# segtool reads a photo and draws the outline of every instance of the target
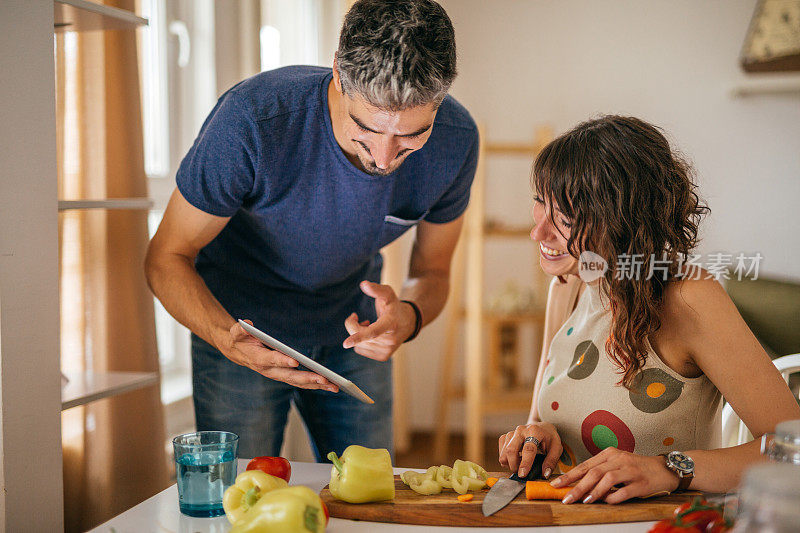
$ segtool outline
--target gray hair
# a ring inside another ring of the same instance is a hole
[[[343,93],[361,95],[370,105],[383,109],[395,111],[432,103],[438,106],[446,95],[456,75],[456,51],[454,30],[451,21],[443,8],[432,0],[359,0],[354,4],[345,17],[339,40],[336,61]]]

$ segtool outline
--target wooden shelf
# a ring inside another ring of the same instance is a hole
[[[501,322],[499,321],[512,322],[531,322],[544,321],[546,311],[538,309],[528,311],[509,313],[499,312],[489,309],[485,309],[482,314],[484,321]],[[463,317],[467,315],[467,309],[462,309],[459,314]]]
[[[123,9],[99,4],[86,0],[54,0],[54,18],[55,22],[54,31],[60,32],[71,31],[113,30],[124,29],[133,29],[148,24],[148,20],[138,16],[131,12]]]
[[[154,204],[153,200],[149,198],[121,198],[117,199],[89,200],[58,200],[58,210],[61,211],[79,209],[138,210],[150,210]]]
[[[484,235],[488,237],[498,237],[521,238],[530,238],[531,227],[523,226],[509,226],[493,223],[491,224],[486,224],[484,228]]]
[[[527,155],[534,156],[538,151],[538,146],[533,144],[511,143],[487,143],[485,146],[485,151],[489,153],[496,154],[521,155]]]
[[[114,396],[156,384],[158,380],[158,374],[154,372],[108,372],[104,373],[87,371],[82,373],[66,373],[69,381],[62,389],[62,411],[74,407],[87,404],[97,400]]]
[[[544,322],[545,316],[545,310],[535,310],[512,313],[505,313],[488,310],[484,314],[485,320],[488,322],[513,322],[517,323],[532,322]]]
[[[734,85],[730,90],[731,97],[746,97],[768,95],[800,95],[800,76],[787,76],[774,79],[750,80]]]
[[[484,414],[504,412],[513,412],[523,410],[527,411],[530,407],[532,399],[533,389],[533,384],[531,384],[504,391],[501,391],[485,396],[481,404],[481,410]],[[464,386],[459,386],[452,389],[451,398],[462,399],[466,397],[466,391]]]

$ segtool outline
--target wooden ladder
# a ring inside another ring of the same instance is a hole
[[[522,324],[532,324],[541,342],[544,323],[544,308],[548,279],[541,269],[533,268],[533,286],[540,306],[533,310],[520,313],[499,313],[486,309],[484,290],[484,243],[487,238],[529,238],[530,228],[487,223],[485,213],[486,158],[493,155],[511,155],[532,158],[553,138],[551,127],[544,126],[537,129],[533,142],[528,144],[486,143],[483,128],[479,127],[481,135],[479,158],[465,221],[464,234],[455,252],[451,276],[451,300],[447,309],[438,405],[436,414],[434,452],[437,460],[445,460],[450,429],[448,421],[451,403],[456,400],[466,399],[466,459],[478,462],[483,461],[484,418],[487,414],[527,410],[530,406],[533,386],[529,383],[508,383],[508,351],[516,351],[516,361],[510,365],[518,365],[521,357],[517,335]],[[462,324],[464,328],[465,382],[462,386],[454,383],[453,377]],[[488,332],[488,362],[484,357],[484,332]],[[484,377],[484,366],[489,372]],[[539,351],[533,356],[538,359]]]

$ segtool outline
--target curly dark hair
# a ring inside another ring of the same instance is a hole
[[[357,93],[373,106],[394,111],[431,103],[438,105],[445,96],[457,74],[455,34],[452,24],[445,10],[433,0],[360,0],[355,2],[344,18],[336,58],[337,68],[345,94]]]
[[[669,142],[657,127],[634,117],[607,115],[584,122],[549,143],[539,154],[534,162],[532,182],[537,194],[552,206],[557,206],[570,221],[571,231],[567,246],[569,254],[578,259],[581,252],[589,249],[609,262],[600,290],[610,302],[612,317],[611,333],[606,343],[606,351],[618,367],[622,376],[619,383],[629,388],[638,370],[645,364],[647,356],[647,336],[661,328],[659,314],[667,284],[675,278],[682,261],[698,243],[698,226],[701,219],[709,210],[697,195],[693,169],[678,152],[671,148]],[[641,257],[641,276],[618,276],[619,257]],[[665,268],[667,275],[644,276],[654,268]]]

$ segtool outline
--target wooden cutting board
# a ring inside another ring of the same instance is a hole
[[[614,505],[600,503],[563,505],[558,501],[527,501],[523,492],[506,507],[489,517],[483,517],[481,506],[488,489],[475,492],[473,501],[462,503],[455,498],[459,495],[450,489],[445,489],[438,495],[424,496],[413,492],[400,480],[399,476],[395,476],[396,495],[393,501],[359,504],[350,504],[333,498],[327,485],[320,494],[332,517],[366,521],[438,526],[463,526],[480,527],[591,524],[661,520],[671,516],[677,506],[692,499],[699,492],[689,492],[644,500],[637,499]],[[506,477],[508,473],[491,473],[495,477]]]

